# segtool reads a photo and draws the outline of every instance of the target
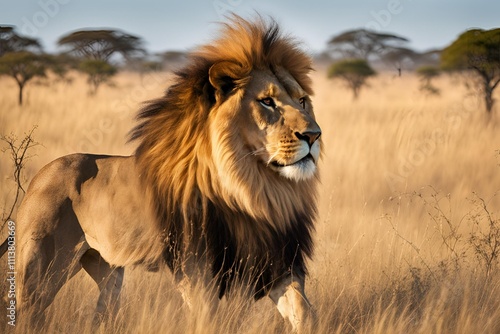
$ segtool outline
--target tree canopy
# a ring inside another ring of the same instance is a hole
[[[105,61],[101,60],[88,59],[81,62],[78,67],[79,70],[84,73],[88,75],[88,82],[90,86],[89,94],[92,95],[96,94],[98,88],[101,84],[109,81],[109,79],[117,73],[117,68]]]
[[[5,75],[13,78],[19,87],[18,102],[21,106],[23,102],[23,90],[27,83],[34,78],[39,77],[45,77],[48,64],[48,56],[40,53],[41,49],[41,45],[38,40],[17,34],[13,26],[0,25],[0,75]]]
[[[439,89],[432,84],[432,80],[437,77],[441,74],[440,68],[433,66],[427,65],[417,68],[416,72],[419,77],[421,82],[420,86],[420,90],[427,93],[434,95],[438,95],[440,93]]]
[[[40,43],[35,39],[23,36],[17,34],[12,26],[0,26],[0,57],[5,54],[11,52],[16,52],[26,50],[36,51],[41,49]]]
[[[70,48],[70,52],[88,59],[108,61],[112,55],[117,53],[122,55],[126,60],[134,56],[144,54],[142,38],[116,30],[82,30],[76,31],[62,37],[58,41],[58,45],[62,46],[66,46]]]
[[[19,89],[18,102],[21,106],[23,102],[23,90],[28,81],[36,77],[45,77],[47,68],[47,58],[43,55],[37,54],[27,51],[20,51],[16,52],[9,52],[0,57],[0,73],[12,77],[17,82]]]
[[[376,73],[370,66],[366,60],[362,59],[348,59],[337,62],[331,65],[328,72],[328,78],[339,78],[345,81],[348,86],[352,89],[353,93],[353,98],[357,99],[359,95],[360,89],[366,84],[366,80],[370,77],[376,75]]]
[[[338,52],[345,58],[355,58],[368,60],[373,55],[382,53],[402,43],[408,42],[409,40],[403,37],[394,34],[386,33],[381,33],[365,29],[358,29],[344,32],[333,37],[328,43],[334,52]]]
[[[461,71],[468,70],[475,74],[479,79],[479,83],[484,95],[485,104],[487,112],[491,113],[494,103],[493,92],[500,82],[500,28],[489,30],[475,29],[469,30],[461,34],[451,45],[444,49],[441,55],[441,66],[444,70],[453,71]]]

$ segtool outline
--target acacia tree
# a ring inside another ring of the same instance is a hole
[[[11,26],[0,26],[0,75],[10,76],[15,80],[19,87],[18,100],[20,106],[23,102],[23,91],[27,83],[34,78],[39,77],[45,77],[47,68],[47,56],[32,51],[41,51],[41,46],[38,40],[18,35]]]
[[[129,61],[136,56],[144,55],[145,51],[142,47],[143,42],[141,38],[116,30],[83,30],[73,32],[60,38],[57,45],[69,48],[69,53],[83,58],[77,68],[88,76],[88,82],[90,87],[89,92],[93,96],[101,84],[107,82],[117,72],[117,68],[110,63],[111,57],[115,54],[120,54],[125,60]]]
[[[490,116],[494,105],[493,92],[500,82],[500,28],[490,30],[474,29],[462,33],[451,45],[444,49],[441,55],[441,65],[444,70],[455,71],[468,71],[474,73],[478,79],[478,83],[482,89],[486,110]]]
[[[7,53],[11,52],[26,51],[30,50],[35,51],[42,49],[40,43],[35,39],[18,35],[12,26],[0,26],[0,57]]]
[[[411,49],[403,47],[394,47],[389,50],[382,55],[382,59],[387,63],[395,67],[398,73],[399,78],[402,74],[403,67],[407,68],[410,67],[418,61],[419,55],[417,52]]]
[[[69,84],[74,80],[69,76],[69,70],[78,70],[78,65],[79,67],[80,60],[72,56],[65,53],[58,54],[53,54],[48,57],[49,65],[51,72],[56,76],[57,80]]]
[[[0,57],[0,74],[6,75],[12,77],[17,83],[19,88],[18,99],[19,106],[23,104],[23,91],[27,83],[34,78],[39,77],[46,77],[47,64],[45,56],[26,51],[21,51],[19,52],[10,52]]]
[[[388,33],[379,33],[374,31],[363,29],[357,29],[344,32],[333,37],[328,43],[332,51],[335,52],[340,53],[343,58],[348,58],[369,60],[370,56],[378,54],[379,55],[388,51],[400,44],[408,42],[409,40],[403,37]]]
[[[142,48],[143,40],[139,37],[115,30],[83,30],[76,31],[62,37],[58,41],[58,46],[69,47],[69,52],[84,58],[104,61],[108,62],[112,55],[117,53],[128,59],[134,56],[144,54],[145,50]]]
[[[79,70],[84,73],[87,74],[88,78],[87,80],[90,86],[89,93],[91,95],[95,95],[100,85],[109,81],[110,78],[115,75],[117,71],[116,67],[113,66],[106,62],[101,60],[97,60],[89,59],[81,62],[78,67]]]
[[[426,92],[430,94],[437,95],[439,94],[439,89],[432,84],[432,80],[437,77],[441,74],[439,68],[432,66],[424,66],[417,68],[416,72],[421,81],[420,88],[421,91]]]
[[[336,63],[332,64],[328,71],[328,78],[339,78],[343,80],[353,92],[353,99],[357,99],[359,97],[359,93],[361,89],[366,83],[367,79],[372,76],[376,75],[376,73],[370,66],[366,60],[362,59],[346,59],[348,60],[343,60]]]

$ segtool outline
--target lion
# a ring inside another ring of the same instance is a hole
[[[283,317],[289,320],[294,330],[301,331],[313,312],[304,291],[305,278],[307,274],[306,262],[312,255],[314,222],[317,212],[318,161],[321,154],[321,130],[315,119],[312,103],[311,60],[294,39],[283,36],[277,22],[259,17],[251,22],[235,15],[223,26],[220,36],[211,43],[200,47],[191,53],[185,66],[177,72],[174,82],[161,98],[148,102],[138,114],[138,125],[131,131],[130,140],[137,142],[137,150],[130,156],[75,154],[62,157],[41,168],[30,184],[17,216],[18,274],[17,306],[21,315],[27,308],[35,308],[40,315],[52,302],[63,285],[83,268],[98,285],[99,293],[93,324],[99,326],[105,316],[114,314],[119,307],[119,296],[126,266],[141,266],[151,271],[170,270],[188,305],[193,284],[200,282],[218,298],[226,297],[229,291],[250,285],[252,298],[270,297]],[[43,290],[38,288],[44,279],[51,280]]]

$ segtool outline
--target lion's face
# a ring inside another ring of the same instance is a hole
[[[313,194],[316,183],[317,166],[320,155],[320,140],[321,130],[315,120],[310,98],[307,93],[288,71],[275,67],[271,70],[252,69],[241,81],[233,80],[237,73],[238,65],[224,63],[213,66],[210,72],[210,82],[216,90],[216,103],[211,109],[208,121],[209,125],[210,157],[203,159],[211,162],[210,173],[216,172],[217,177],[211,177],[211,186],[227,205],[239,210],[244,210],[253,217],[271,221],[282,228],[289,223],[291,212],[307,212],[308,198]],[[210,189],[201,190],[208,194]]]
[[[296,181],[307,180],[315,175],[320,154],[320,140],[321,130],[315,120],[310,98],[290,74],[282,69],[276,69],[274,73],[270,71],[254,70],[251,75],[252,78],[246,89],[242,102],[240,114],[238,118],[242,139],[245,143],[244,151],[254,157],[260,164],[286,178]]]

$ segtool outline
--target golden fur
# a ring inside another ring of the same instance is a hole
[[[152,102],[144,108],[139,118],[144,120],[133,132],[132,138],[141,141],[136,154],[139,165],[149,183],[156,189],[158,199],[172,198],[174,202],[167,204],[172,207],[182,206],[182,212],[189,212],[199,198],[212,198],[215,193],[224,199],[225,204],[235,208],[245,208],[252,217],[265,219],[279,229],[284,230],[297,209],[309,215],[315,213],[313,208],[316,179],[298,183],[283,182],[275,173],[263,174],[257,170],[248,168],[245,159],[248,152],[236,150],[236,142],[242,142],[237,134],[225,133],[245,125],[232,123],[233,129],[215,129],[221,136],[216,140],[218,155],[222,160],[215,161],[210,155],[211,150],[208,130],[209,116],[216,108],[205,97],[209,69],[215,64],[226,62],[239,64],[232,75],[236,83],[237,96],[232,99],[230,108],[238,110],[246,87],[252,78],[252,70],[271,70],[280,67],[289,73],[307,94],[312,95],[311,81],[308,74],[311,69],[311,59],[299,49],[293,40],[279,36],[277,26],[268,27],[262,20],[254,24],[236,18],[231,24],[226,24],[220,38],[194,52],[191,63],[179,74],[177,81],[164,98]],[[206,162],[222,164],[231,171],[224,185],[231,189],[229,194],[220,189],[222,185],[214,184],[213,175],[217,167]],[[260,201],[254,194],[266,193],[266,201]],[[198,187],[201,193],[195,192]],[[220,127],[224,124],[215,124]]]
[[[139,167],[147,184],[152,186],[159,218],[166,212],[177,213],[179,217],[167,217],[159,221],[161,229],[181,231],[189,236],[200,235],[211,228],[211,207],[215,209],[227,232],[228,242],[233,244],[234,254],[229,254],[229,265],[233,265],[232,259],[255,257],[258,249],[268,249],[283,245],[276,243],[277,235],[294,240],[300,237],[301,250],[296,251],[297,243],[290,249],[299,267],[303,267],[304,257],[311,254],[311,241],[309,235],[315,213],[316,177],[295,181],[286,180],[259,160],[241,137],[242,131],[251,122],[256,123],[255,119],[246,119],[232,111],[245,115],[250,114],[253,107],[246,99],[254,102],[257,95],[270,84],[267,77],[272,77],[288,97],[298,98],[312,94],[311,81],[307,74],[311,69],[311,59],[298,48],[294,41],[281,35],[276,24],[267,25],[262,19],[253,24],[236,17],[231,24],[225,25],[220,38],[194,52],[190,62],[178,75],[177,80],[163,98],[149,103],[138,116],[142,121],[133,131],[132,138],[141,141],[136,153]],[[307,121],[295,119],[275,130],[282,138],[273,138],[277,143],[297,141],[290,127],[306,132],[309,126],[316,127],[310,102],[307,108]],[[175,240],[175,244],[198,249],[199,237]],[[210,254],[213,258],[224,256],[227,262],[228,253],[222,255]],[[216,272],[224,272],[231,268],[217,268]],[[255,129],[253,136],[259,136],[259,129]],[[201,222],[200,226],[192,225],[192,221]],[[208,243],[218,243],[209,237]],[[176,249],[180,254],[187,250]]]
[[[120,157],[79,154],[63,157],[43,168],[31,183],[18,215],[20,276],[19,293],[21,305],[34,305],[41,310],[48,306],[63,283],[83,267],[98,284],[101,291],[96,312],[104,313],[106,305],[116,301],[123,275],[123,266],[142,263],[152,270],[159,270],[164,262],[180,277],[192,277],[194,267],[186,268],[186,263],[207,267],[220,296],[241,279],[250,280],[256,299],[270,293],[278,308],[296,326],[307,305],[303,289],[303,278],[306,273],[305,261],[312,251],[312,223],[316,213],[317,162],[320,149],[320,130],[315,121],[311,103],[310,59],[291,38],[281,36],[277,25],[260,19],[252,23],[235,16],[216,41],[195,51],[163,98],[148,103],[139,114],[139,125],[131,132],[131,139],[139,142],[135,156]],[[37,288],[44,274],[54,278],[45,295],[39,295]],[[288,278],[292,279],[293,287],[289,289]],[[280,298],[285,293],[291,297]]]

